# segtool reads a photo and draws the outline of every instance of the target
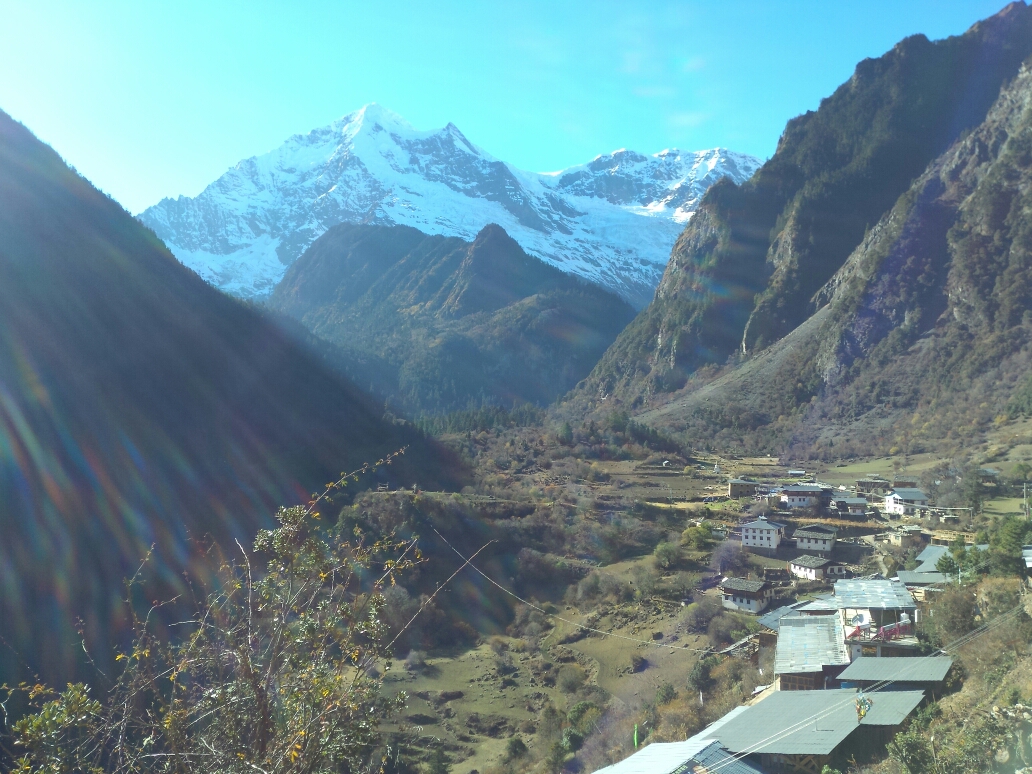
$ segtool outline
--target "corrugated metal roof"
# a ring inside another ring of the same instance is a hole
[[[721,588],[740,591],[757,593],[767,586],[767,582],[759,580],[750,580],[738,578],[727,578],[719,584]]]
[[[898,579],[907,586],[916,585],[918,586],[949,582],[950,579],[945,575],[939,572],[899,571],[897,573]]]
[[[823,666],[843,665],[850,663],[850,654],[845,644],[844,629],[838,614],[823,616],[802,616],[786,618],[781,621],[775,656],[775,674],[809,673],[822,671]]]
[[[769,612],[757,619],[762,626],[774,631],[778,631],[781,619],[790,615],[800,615],[799,610],[805,603],[796,602],[791,605],[784,606]]]
[[[872,706],[862,721],[858,721],[855,703],[857,692],[849,689],[806,691],[776,691],[714,730],[707,730],[709,735],[717,738],[725,748],[735,753],[765,753],[795,755],[828,755],[860,725],[898,726],[924,698],[924,691],[897,691],[866,694],[872,701]]]
[[[943,680],[953,662],[953,658],[946,656],[929,657],[861,657],[852,662],[839,676],[839,680],[847,680],[915,682],[937,682]]]
[[[674,774],[710,774],[714,772],[720,772],[720,774],[765,774],[761,770],[735,757],[725,749],[717,740],[693,756],[692,760],[676,770]]]
[[[836,581],[834,602],[841,608],[904,609],[916,609],[916,603],[913,597],[902,582],[887,580],[871,580],[851,579]]]
[[[723,774],[765,774],[761,770],[743,761],[737,759],[716,740],[704,732],[683,742],[647,744],[640,750],[622,761],[599,770],[595,774],[700,774],[719,771]]]
[[[698,739],[694,737],[686,741],[669,743],[649,743],[640,750],[622,761],[597,771],[596,774],[671,774],[698,753],[714,742],[712,738]]]
[[[802,484],[800,485],[792,485],[784,487],[783,492],[790,493],[819,494],[823,491],[823,487],[813,484]]]
[[[938,560],[949,550],[949,546],[935,545],[928,545],[917,557],[918,565],[914,571],[920,573],[935,572]]]

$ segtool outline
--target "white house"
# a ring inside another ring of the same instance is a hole
[[[885,510],[886,514],[903,515],[913,515],[927,508],[928,504],[928,498],[922,490],[914,488],[895,488],[886,495],[885,502]]]
[[[813,506],[819,503],[823,490],[821,486],[810,484],[802,484],[785,487],[782,491],[781,500],[789,509],[809,507]]]
[[[725,578],[720,584],[724,608],[741,612],[758,613],[762,611],[767,607],[774,596],[774,591],[768,582],[760,580],[749,580],[737,578]]]
[[[801,527],[795,530],[794,535],[797,549],[828,553],[834,548],[837,532],[837,528],[818,524],[814,524]]]
[[[809,555],[803,555],[788,562],[789,572],[794,576],[809,580],[818,580],[833,576],[843,576],[847,573],[845,566],[831,559]]]
[[[742,525],[741,528],[743,548],[763,548],[775,552],[784,536],[785,526],[779,523],[770,521],[762,516],[757,520]]]
[[[847,512],[851,516],[862,516],[866,515],[868,508],[868,503],[865,497],[846,497],[844,498],[837,498],[835,502],[839,510]]]

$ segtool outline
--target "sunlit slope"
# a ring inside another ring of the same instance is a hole
[[[180,588],[183,569],[196,569],[197,541],[212,536],[226,544],[234,537],[248,545],[258,527],[269,522],[274,504],[296,502],[337,474],[409,443],[404,462],[387,472],[391,481],[446,485],[453,480],[441,457],[409,429],[381,421],[382,411],[353,386],[330,372],[252,309],[220,294],[178,263],[152,233],[65,165],[56,153],[8,116],[0,112],[0,626],[3,666],[43,670],[53,680],[72,673],[83,654],[73,635],[75,618],[83,618],[87,639],[99,652],[119,625],[123,578],[134,573],[152,545],[156,556],[147,571],[152,598]]]
[[[814,299],[821,309],[770,348],[724,371],[706,384],[692,383],[682,394],[644,415],[649,422],[751,449],[830,458],[905,452],[969,453],[986,434],[1020,416],[1032,415],[1032,69],[1026,63],[1002,91],[984,121],[934,160],[878,222]]]
[[[813,298],[928,165],[967,132],[982,123],[1004,84],[1016,76],[1022,61],[1032,53],[1032,10],[1019,1],[972,27],[965,34],[933,42],[921,35],[906,38],[881,57],[860,62],[851,78],[813,110],[788,122],[774,155],[742,186],[723,179],[709,189],[675,246],[653,302],[625,330],[596,367],[581,396],[594,399],[615,396],[636,405],[684,386],[687,377],[704,365],[724,365],[730,356],[750,355],[781,339],[815,312],[821,300]]]

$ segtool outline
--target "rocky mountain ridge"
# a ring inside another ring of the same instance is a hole
[[[859,63],[853,76],[815,110],[789,122],[773,157],[750,180],[739,186],[725,179],[710,188],[676,244],[654,300],[617,339],[578,394],[595,403],[613,399],[639,407],[681,388],[698,369],[750,356],[786,336],[816,311],[824,287],[874,226],[933,160],[984,121],[1002,86],[1016,76],[1023,60],[1032,53],[1032,9],[1017,1],[959,36],[933,42],[920,35],[905,39],[880,58]]]
[[[217,287],[240,297],[268,297],[288,266],[327,229],[339,223],[404,224],[428,233],[471,239],[488,223],[498,223],[530,254],[619,294],[640,309],[651,299],[675,238],[710,185],[725,176],[740,184],[760,166],[757,159],[721,148],[693,153],[667,150],[650,157],[624,150],[598,157],[587,164],[548,174],[524,172],[495,158],[469,141],[452,123],[437,131],[417,131],[401,117],[372,103],[320,129],[291,138],[273,152],[243,160],[194,198],[164,199],[138,216],[163,239],[179,260]]]

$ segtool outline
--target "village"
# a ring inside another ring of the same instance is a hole
[[[914,476],[864,476],[849,486],[818,481],[803,470],[788,469],[780,481],[735,477],[726,480],[726,494],[706,494],[704,502],[742,505],[743,518],[737,523],[726,520],[716,529],[755,560],[745,572],[725,572],[717,566],[710,582],[724,609],[756,616],[759,631],[721,651],[721,656],[751,659],[755,664],[773,652],[771,683],[757,687],[752,698],[683,742],[653,743],[598,774],[725,772],[729,774],[769,774],[776,772],[819,774],[834,762],[871,760],[884,751],[907,718],[941,696],[955,680],[954,658],[944,651],[932,651],[916,637],[916,629],[938,592],[959,579],[940,571],[951,546],[972,546],[985,552],[987,545],[975,545],[975,534],[961,528],[970,522],[969,508],[946,510],[933,507]],[[897,568],[891,557],[908,551],[913,569]],[[1032,566],[1032,545],[1023,549],[1026,566]],[[990,479],[997,471],[982,471]]]

